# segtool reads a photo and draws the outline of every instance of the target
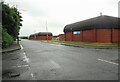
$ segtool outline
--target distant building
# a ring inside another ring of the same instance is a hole
[[[100,16],[86,20],[78,22],[71,24],[65,26],[64,31],[65,37],[65,41],[76,41],[87,42],[91,42],[106,43],[115,43],[120,42],[120,36],[119,38],[118,33],[120,33],[120,27],[118,26],[118,22],[120,25],[120,21],[117,20],[120,18],[110,16],[102,15]]]
[[[59,34],[58,36],[60,41],[64,41],[65,39],[65,35],[63,34]]]
[[[52,40],[52,36],[53,36],[51,32],[38,32],[40,33],[31,34],[29,37],[29,39],[40,40]]]
[[[55,35],[54,37],[53,35],[53,40],[57,40],[56,39],[58,36],[59,35]]]

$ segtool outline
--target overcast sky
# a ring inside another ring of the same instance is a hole
[[[20,36],[29,36],[31,34],[39,32],[45,32],[46,30],[46,20],[47,22],[48,31],[53,33],[53,35],[63,34],[63,30],[65,26],[65,25],[76,22],[84,20],[95,17],[100,15],[100,11],[101,13],[102,11],[103,15],[107,15],[111,16],[118,17],[118,4],[119,0],[5,0],[5,2],[10,4],[16,6],[19,10],[20,11],[23,18],[23,22],[22,23],[23,25],[20,30]]]

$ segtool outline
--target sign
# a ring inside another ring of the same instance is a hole
[[[74,31],[73,34],[80,34],[80,31]]]

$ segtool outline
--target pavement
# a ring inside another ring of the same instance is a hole
[[[18,50],[19,50],[21,49],[20,44],[15,43],[17,42],[12,42],[14,43],[9,47],[4,49],[2,49],[2,53],[6,53],[11,52]]]
[[[29,62],[27,57],[24,51],[25,50],[23,50],[21,45],[16,43],[15,41],[11,46],[7,48],[2,50],[2,78],[3,82],[5,80],[34,80],[32,76],[31,77],[31,72]]]

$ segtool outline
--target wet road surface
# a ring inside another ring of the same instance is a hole
[[[107,50],[105,49],[91,49],[75,47],[60,45],[61,44],[56,44],[46,43],[38,41],[22,40],[21,43],[23,47],[24,52],[29,59],[29,63],[31,70],[31,76],[35,78],[37,80],[117,80],[118,78],[118,50],[112,49]]]

